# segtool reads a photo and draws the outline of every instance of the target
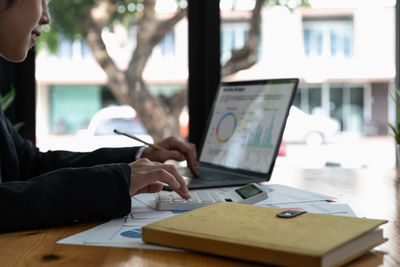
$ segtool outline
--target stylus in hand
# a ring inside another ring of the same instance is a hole
[[[160,146],[156,144],[149,143],[135,136],[122,132],[121,132],[116,129],[114,129],[114,132],[117,134],[123,135],[132,139],[136,140],[157,150],[168,151],[167,149]]]

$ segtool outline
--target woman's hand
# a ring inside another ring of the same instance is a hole
[[[181,176],[173,165],[165,164],[157,162],[151,161],[149,159],[143,158],[129,164],[131,171],[131,179],[130,188],[129,192],[131,197],[134,195],[142,193],[155,193],[161,191],[163,186],[162,183],[166,183],[181,196],[186,199],[188,199],[191,197],[185,182],[182,176]]]
[[[187,165],[194,175],[198,176],[199,173],[196,167],[197,158],[197,154],[196,149],[194,144],[186,142],[181,141],[174,137],[169,137],[156,144],[166,149],[167,150],[158,150],[151,147],[146,147],[143,152],[141,158],[147,158],[153,161],[161,162],[165,162],[167,160],[171,159],[179,161],[187,160]]]

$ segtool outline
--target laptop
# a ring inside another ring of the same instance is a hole
[[[199,151],[199,162],[197,166],[200,173],[199,177],[194,177],[187,168],[179,169],[190,189],[241,185],[253,182],[262,182],[270,180],[278,152],[289,111],[295,97],[299,80],[295,78],[282,79],[254,80],[221,83],[208,118]]]

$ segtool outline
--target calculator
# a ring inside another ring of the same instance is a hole
[[[232,202],[250,204],[254,204],[268,198],[267,192],[261,187],[255,183],[251,183],[236,189],[227,191],[217,190],[219,189],[208,190],[191,191],[192,198],[185,200],[175,192],[163,191],[159,192],[156,196],[157,210],[191,210],[220,202]]]

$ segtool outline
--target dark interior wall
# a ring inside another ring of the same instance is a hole
[[[36,124],[35,115],[35,97],[36,93],[35,70],[35,53],[34,49],[31,49],[26,60],[20,63],[12,63],[0,57],[0,91],[3,96],[9,92],[13,87],[17,95],[16,96],[12,104],[6,112],[7,116],[13,124],[19,122],[23,122],[23,125],[18,132],[24,137],[34,142],[35,140]]]
[[[400,5],[399,1],[400,0],[396,1],[396,23],[395,27],[396,31],[396,56],[396,60],[395,65],[396,63],[396,88],[400,88]]]
[[[202,1],[189,1],[188,9],[189,37],[189,97],[188,101],[190,121],[189,122],[189,141],[193,143],[198,147],[199,146],[208,114],[211,108],[212,102],[220,81],[220,26],[219,1],[213,0],[204,0]]]
[[[396,25],[395,26],[396,50],[395,54],[396,60],[395,58],[396,72],[396,78],[395,82],[397,90],[399,87],[400,89],[400,5],[399,0],[397,0],[396,3],[396,17],[395,21]],[[396,166],[400,166],[400,156],[397,149],[396,150]],[[398,104],[400,100],[397,94],[396,95],[397,102]],[[397,111],[396,113],[396,120],[397,122],[400,118],[397,117]]]

